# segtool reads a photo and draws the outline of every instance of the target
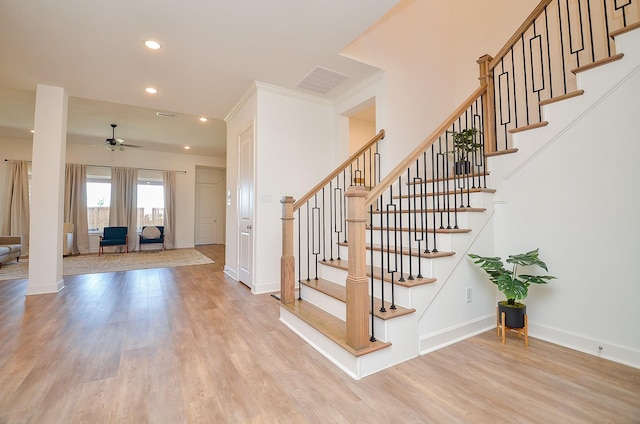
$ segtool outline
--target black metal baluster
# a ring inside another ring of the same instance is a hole
[[[297,213],[298,215],[298,291],[299,297],[298,295],[298,300],[302,300],[301,294],[302,268],[302,242],[301,238],[302,232],[301,225],[301,209],[298,209]]]
[[[391,215],[393,218],[393,227],[389,221],[389,207],[388,205],[387,214],[387,269],[391,276],[391,289],[392,299],[390,309],[396,309],[394,302],[395,274],[397,271],[398,254],[397,247],[397,232],[398,234],[397,219],[398,209],[395,203],[393,203],[393,185],[390,188],[390,197],[391,201],[390,205],[391,209]],[[386,312],[384,295],[381,300],[381,312]],[[393,233],[393,244],[391,241],[391,236]],[[393,267],[392,264],[392,257],[393,259]]]
[[[315,271],[314,280],[318,280],[318,256],[320,253],[320,209],[317,205],[317,193],[314,197],[314,205],[311,212],[312,222],[312,236],[311,234],[312,239],[311,243],[312,249],[312,253],[315,257],[314,263],[315,267]]]
[[[333,233],[335,214],[334,192],[333,189],[333,181],[329,181],[329,198],[330,204],[329,209],[329,217],[330,221],[329,226],[330,232],[329,230],[330,241],[329,245],[330,253],[330,261],[334,261],[333,252],[334,243],[333,240]]]
[[[428,190],[427,167],[427,151],[425,151],[422,156],[423,164],[423,170],[424,192],[424,199],[422,216],[423,218],[423,231],[425,235],[425,248],[424,253],[430,253],[428,240],[429,236],[428,229],[428,197],[429,195]],[[433,144],[428,148],[433,152],[434,149]]]
[[[408,225],[407,229],[408,237],[408,248],[409,254],[408,263],[409,271],[408,280],[414,280],[412,265],[412,260],[411,253],[413,248],[412,245],[412,236],[411,238],[412,230],[412,226],[411,219],[412,215],[411,210],[411,197],[412,187],[408,184],[407,209],[407,215]],[[406,181],[409,182],[411,181],[410,168],[407,168],[407,177]],[[415,187],[413,187],[413,195],[415,195]]]
[[[326,195],[325,190],[326,186],[322,188],[322,229],[321,233],[322,237],[322,245],[323,257],[322,262],[326,262]]]
[[[563,23],[561,9],[561,5],[560,0],[557,0],[558,17],[559,29],[560,48],[561,54],[562,72],[563,82],[563,90],[562,94],[566,94],[568,92],[567,81],[566,58],[564,47],[564,38]]]
[[[310,209],[309,202],[308,202],[304,205],[306,205],[307,217],[306,221],[307,227],[307,239],[306,237],[307,243],[307,276],[306,281],[310,281],[310,272],[311,266],[310,259],[311,261],[310,254],[310,240],[309,242],[310,236]]]
[[[344,210],[343,208],[344,198],[344,191],[339,187],[334,188],[334,204],[336,205],[335,212],[337,214],[334,218],[334,228],[333,230],[336,234],[337,241],[339,242],[340,238],[340,235],[343,231],[343,226],[344,218],[343,214]],[[337,250],[337,260],[341,260],[340,253],[340,249],[338,245]]]
[[[414,204],[414,239],[417,244],[417,255],[418,269],[416,278],[422,278],[421,267],[421,257],[422,249],[421,245],[424,238],[422,217],[424,213],[423,208],[423,191],[422,180],[418,177],[414,177],[413,181],[414,191],[414,196],[413,200]],[[416,174],[419,173],[418,161],[416,159]],[[410,250],[409,255],[411,261],[413,256],[413,251]],[[417,193],[418,188],[420,192],[419,198]],[[418,222],[420,222],[420,228],[418,228]]]
[[[370,290],[371,294],[370,298],[371,306],[371,333],[370,342],[375,342],[376,340],[374,333],[375,322],[374,319],[374,314],[373,312],[375,307],[374,302],[374,250],[372,247],[370,250]],[[373,245],[374,234],[373,215],[373,205],[370,205],[369,215],[370,217],[370,240]]]
[[[402,206],[402,200],[403,196],[402,191],[402,185],[403,187],[401,176],[398,176],[398,182],[400,203],[399,216],[399,229],[396,230],[399,236],[399,246],[400,252],[403,252],[403,222],[402,217],[404,213]],[[404,261],[400,260],[400,273],[399,282],[405,282],[404,275]]]

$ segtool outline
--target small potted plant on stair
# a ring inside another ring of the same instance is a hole
[[[467,255],[482,269],[488,274],[491,282],[497,285],[498,289],[504,294],[507,300],[498,302],[498,312],[501,316],[504,311],[506,320],[506,327],[513,328],[522,328],[524,324],[524,317],[526,313],[526,305],[520,302],[527,297],[530,284],[545,284],[556,277],[548,275],[539,275],[519,274],[518,267],[531,266],[536,266],[548,271],[547,266],[539,257],[539,248],[528,252],[509,256],[506,262],[512,265],[511,269],[506,269],[500,257],[485,257],[473,254]]]
[[[478,135],[482,133],[475,127],[471,127],[458,131],[446,131],[452,135],[453,143],[453,151],[448,152],[453,155],[455,160],[454,169],[454,173],[457,175],[466,174],[470,173],[471,165],[469,158],[469,155],[475,152],[482,147],[482,143],[478,141]]]

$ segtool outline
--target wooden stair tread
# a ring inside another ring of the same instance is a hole
[[[432,283],[438,280],[435,278],[418,278],[414,276],[411,280],[408,274],[403,274],[404,281],[399,281],[399,277],[395,279],[394,283],[404,287],[412,287]],[[344,270],[348,270],[348,260],[337,260],[321,262],[321,264]],[[381,267],[374,267],[374,273],[373,277],[380,280],[383,273]],[[390,273],[386,272],[384,274],[384,281],[391,282],[392,277]],[[371,278],[371,267],[367,265],[367,276]]]
[[[443,251],[425,253],[420,251],[420,256],[424,258],[432,259],[451,256],[455,255],[455,252]],[[403,246],[401,254],[405,255],[409,255],[417,257],[419,253],[417,249],[409,249]],[[383,246],[377,244],[370,245],[372,244],[366,243],[366,250],[381,251]],[[344,246],[348,246],[348,242],[340,242],[339,245]],[[393,248],[390,249],[391,253],[396,253],[399,251]],[[470,230],[462,232],[470,232]]]
[[[346,303],[346,287],[336,283],[323,279],[318,279],[309,281],[303,280],[300,283],[336,299],[342,302]],[[384,320],[413,313],[415,312],[415,308],[407,308],[397,305],[396,304],[396,309],[390,309],[391,303],[385,300],[385,306],[386,312],[379,312],[382,304],[381,299],[374,298],[374,316]]]
[[[550,104],[564,100],[579,96],[584,94],[584,90],[579,90],[572,92],[562,95],[541,101],[539,103],[540,106],[544,106]]]
[[[483,188],[468,188],[470,189],[451,190],[445,191],[435,194],[431,192],[426,192],[419,195],[415,195],[407,194],[393,196],[393,199],[407,198],[426,197],[432,197],[435,195],[439,196],[450,195],[459,195],[460,192],[465,193],[495,193],[497,189]]]
[[[487,208],[480,208],[466,207],[460,206],[456,208],[452,208],[448,211],[444,209],[422,209],[412,210],[402,209],[388,212],[392,213],[435,213],[460,212],[458,213],[467,212],[485,212]],[[379,214],[386,213],[385,211],[375,210],[370,213],[374,214]]]
[[[288,304],[280,303],[280,305],[324,335],[356,357],[359,357],[372,352],[389,347],[392,343],[379,341],[369,342],[369,346],[362,349],[356,350],[346,343],[346,323],[338,318],[308,302],[295,300],[295,302]]]
[[[621,53],[590,63],[586,65],[575,68],[570,71],[575,74],[582,72],[602,66],[619,60],[623,58],[624,54]]]
[[[461,178],[475,178],[489,176],[491,171],[485,171],[483,172],[471,173],[467,173],[455,175],[448,176],[448,177],[435,178],[430,178],[424,181],[417,183],[412,181],[410,182],[405,182],[405,185],[409,186],[419,184],[427,184],[436,182],[440,182],[449,180],[450,181]]]
[[[635,22],[635,23],[628,25],[627,26],[617,30],[610,32],[609,36],[613,38],[626,33],[634,30],[640,28],[640,22]]]
[[[375,231],[385,231],[388,229],[391,231],[409,232],[407,231],[411,230],[411,232],[423,232],[432,233],[449,234],[468,233],[472,231],[471,229],[461,228],[438,228],[434,230],[433,228],[428,228],[425,230],[418,228],[413,228],[409,229],[408,227],[394,228],[396,229],[385,227],[373,226],[375,227],[369,228]]]
[[[534,129],[544,127],[548,125],[548,121],[542,121],[540,122],[520,127],[510,129],[510,130],[507,131],[512,134],[514,133],[523,132],[525,131]]]
[[[507,148],[509,149],[505,149],[498,151],[487,153],[485,153],[485,157],[492,157],[515,153],[519,152],[517,148]]]

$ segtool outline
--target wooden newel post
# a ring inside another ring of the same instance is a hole
[[[490,62],[494,59],[489,55],[484,55],[477,60],[480,74],[479,79],[481,84],[486,83],[487,90],[483,98],[484,128],[483,132],[485,145],[485,155],[497,151],[496,140],[495,125],[496,121],[495,100],[495,91],[493,75],[493,71],[490,67]]]
[[[293,228],[294,224],[293,209],[294,200],[292,196],[285,196],[281,199],[282,207],[282,246],[281,269],[281,302],[284,304],[293,303],[295,300],[295,258],[293,254],[294,248],[294,238]]]
[[[365,205],[366,189],[361,186],[351,186],[346,192],[348,214],[347,219],[347,234],[349,234],[348,251],[348,259],[349,265],[346,283],[347,306],[346,315],[346,339],[348,346],[358,350],[369,346],[369,332],[368,328],[369,304],[368,282],[366,274],[366,249],[365,242],[367,215]]]

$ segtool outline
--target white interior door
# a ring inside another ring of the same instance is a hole
[[[253,287],[254,251],[253,234],[254,212],[254,129],[252,125],[241,133],[239,141],[239,193],[238,197],[239,201],[238,209],[239,235],[239,280],[249,287]]]
[[[211,244],[218,243],[218,219],[215,206],[216,200],[220,197],[218,193],[220,190],[219,184],[207,183],[196,183],[196,221],[195,244]]]

